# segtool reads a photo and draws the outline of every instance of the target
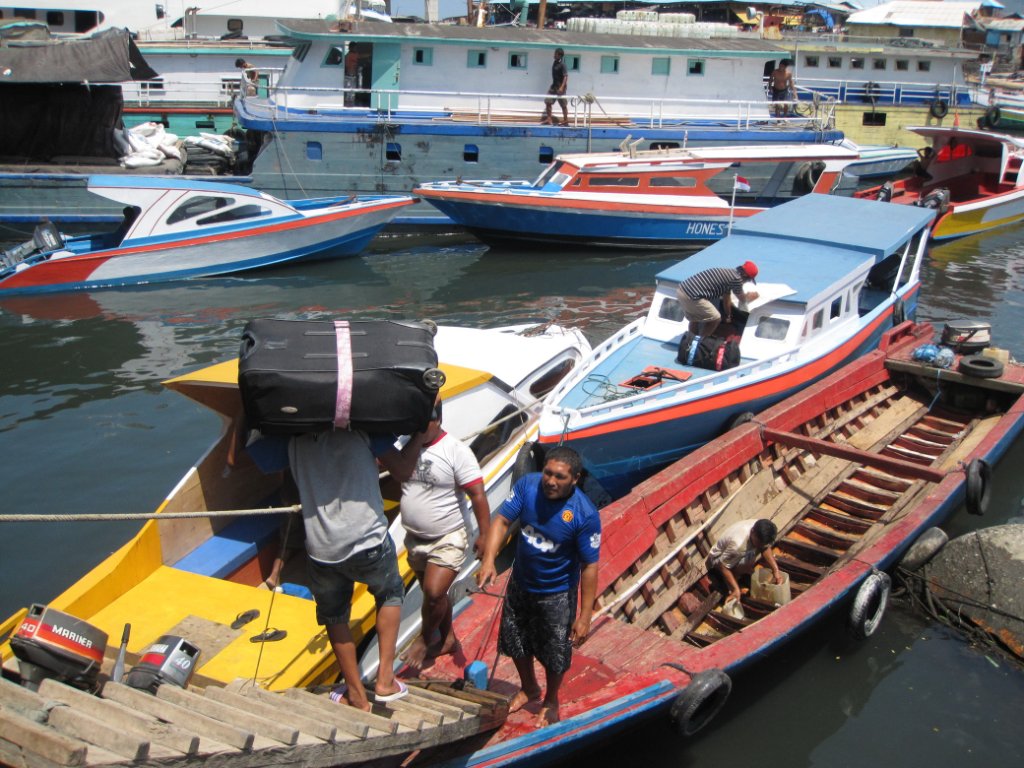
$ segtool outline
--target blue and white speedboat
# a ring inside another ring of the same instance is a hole
[[[363,250],[379,230],[414,199],[404,196],[362,198],[342,197],[285,201],[240,185],[193,181],[178,177],[92,176],[88,191],[124,206],[124,220],[115,231],[65,239],[51,223],[38,226],[32,241],[0,253],[0,296],[109,287],[235,273],[294,261],[354,256]]]
[[[811,194],[736,223],[731,235],[659,273],[649,312],[600,344],[547,398],[541,417],[539,442],[543,445],[567,444],[580,452],[588,468],[613,496],[620,496],[642,479],[720,434],[732,424],[775,403],[878,345],[882,332],[914,315],[920,286],[919,275],[933,210],[827,195]],[[675,289],[690,275],[711,267],[734,268],[754,259],[760,271],[756,291],[744,327],[722,324],[717,332],[739,340],[739,365],[722,370],[710,370],[676,360],[681,338],[688,328]]]

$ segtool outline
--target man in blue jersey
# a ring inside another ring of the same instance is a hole
[[[531,702],[542,701],[536,723],[540,727],[559,721],[559,687],[571,664],[572,646],[581,644],[589,633],[596,593],[601,524],[597,509],[577,486],[583,472],[580,457],[572,449],[561,447],[548,451],[542,472],[527,475],[514,484],[511,494],[492,521],[477,581],[484,588],[496,578],[495,559],[513,522],[521,524],[515,559],[504,599],[499,637],[499,651],[512,659],[520,677],[521,689],[510,702],[511,713]],[[536,658],[545,670],[546,690],[543,695],[533,666]],[[576,615],[578,590],[580,594],[580,612]]]
[[[732,299],[734,295],[740,308],[745,309],[747,303],[759,297],[757,292],[743,292],[743,285],[746,280],[756,283],[758,268],[751,260],[734,269],[715,267],[698,272],[681,282],[677,288],[677,297],[681,305],[691,333],[702,336],[712,336],[723,318],[723,314],[714,303],[720,300],[724,311],[724,318],[727,323],[732,321]]]

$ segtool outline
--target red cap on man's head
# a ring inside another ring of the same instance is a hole
[[[751,281],[756,283],[756,277],[758,274],[758,267],[751,261],[746,261],[741,268],[746,275]]]

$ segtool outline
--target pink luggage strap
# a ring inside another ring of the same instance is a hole
[[[334,321],[336,334],[337,364],[337,384],[334,427],[347,428],[350,422],[353,381],[352,357],[350,327],[348,321]]]

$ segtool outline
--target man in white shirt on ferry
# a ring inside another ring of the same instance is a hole
[[[459,645],[452,626],[452,606],[448,593],[460,569],[469,555],[470,533],[467,514],[470,505],[479,530],[474,553],[480,558],[490,525],[490,512],[481,469],[471,450],[462,442],[445,432],[441,426],[442,405],[438,399],[431,422],[427,428],[415,470],[410,478],[402,483],[401,511],[408,561],[423,590],[422,632],[400,658],[412,667],[421,669],[425,661],[457,650]]]

